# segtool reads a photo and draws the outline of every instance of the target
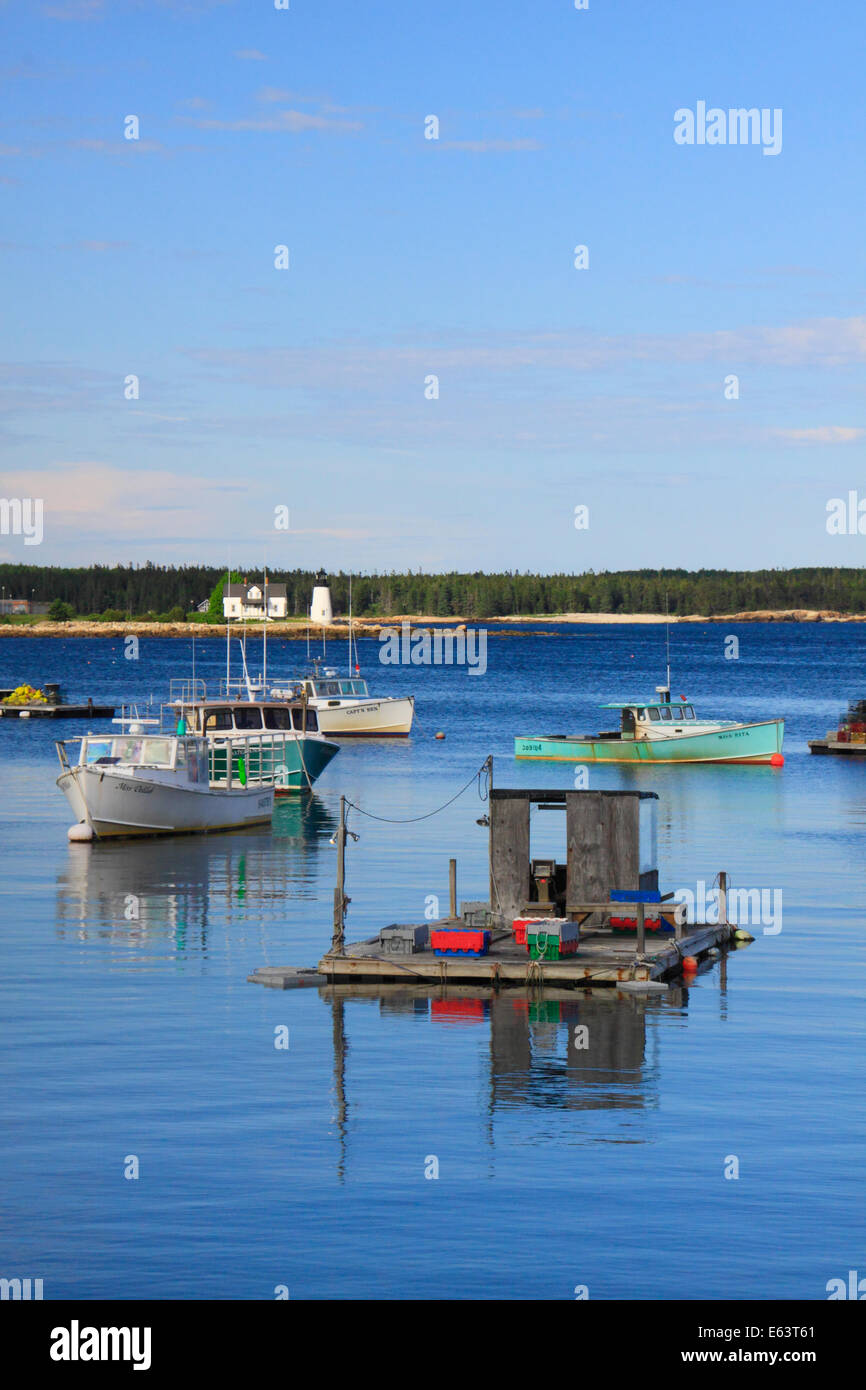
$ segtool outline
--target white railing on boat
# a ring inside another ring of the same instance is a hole
[[[214,739],[209,746],[211,785],[231,787],[236,785],[273,786],[278,787],[286,784],[289,767],[285,751],[289,742],[294,749],[295,740],[283,734],[252,735],[238,739]]]
[[[278,787],[287,785],[292,763],[291,755],[287,758],[287,747],[295,748],[295,737],[277,732],[273,734],[250,735],[242,738],[219,738],[207,744],[209,784],[214,787],[231,789],[237,787]],[[55,743],[62,770],[65,774],[81,763],[82,745],[87,745],[91,738],[88,734]],[[155,763],[147,759],[146,743],[158,740],[143,734],[139,761],[125,764],[131,768],[163,768],[174,771],[177,766],[174,751],[168,761]],[[102,755],[106,762],[117,762],[115,748],[123,743],[129,745],[130,735],[93,736],[93,741],[108,750]],[[176,738],[176,744],[201,747],[204,741],[196,735],[182,735]],[[72,744],[79,744],[79,758],[71,764],[66,749]],[[85,754],[84,765],[98,767],[98,762],[89,763]],[[175,747],[175,739],[170,738],[171,746]],[[163,736],[159,741],[170,742]]]

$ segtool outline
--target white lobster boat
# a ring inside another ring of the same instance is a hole
[[[71,840],[86,841],[97,839],[182,833],[202,833],[251,826],[271,821],[274,804],[273,778],[268,782],[247,773],[251,741],[225,759],[220,773],[214,778],[214,755],[206,738],[191,734],[175,735],[145,732],[144,721],[121,721],[130,724],[126,732],[107,736],[91,734],[56,744],[62,772],[57,781],[77,820],[68,833]],[[77,745],[77,760],[69,759],[73,745]],[[260,750],[259,764],[265,760]]]
[[[317,669],[312,676],[304,677],[294,688],[294,693],[306,698],[307,706],[316,712],[319,728],[324,735],[381,737],[408,736],[411,731],[414,714],[414,696],[389,696],[377,698],[370,696],[366,680],[357,676],[341,679],[334,670],[326,670],[324,675]]]

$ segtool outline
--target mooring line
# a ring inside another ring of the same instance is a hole
[[[422,815],[405,818],[392,818],[379,816],[369,812],[347,799],[346,803],[347,807],[354,809],[360,814],[380,822],[395,824],[407,824],[425,820],[438,814],[456,801],[477,779],[479,787],[479,796],[481,800],[487,799],[487,789],[482,790],[481,778],[490,761],[486,759],[482,765],[456,794],[442,805],[431,811]]]

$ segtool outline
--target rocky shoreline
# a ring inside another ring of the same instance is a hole
[[[629,614],[563,613],[552,615],[512,615],[490,619],[446,618],[428,615],[396,615],[388,619],[357,619],[353,621],[353,631],[357,637],[378,637],[383,630],[391,630],[408,621],[415,630],[433,626],[456,632],[495,623],[497,636],[527,635],[527,625],[533,625],[534,635],[552,635],[544,629],[557,624],[581,625],[614,624],[659,624],[668,621],[665,614]],[[0,624],[0,637],[100,637],[115,638],[127,636],[225,638],[226,624],[168,623],[136,621],[106,623],[71,619],[67,622],[43,622],[31,624]],[[866,614],[850,614],[832,610],[791,609],[787,610],[759,610],[717,615],[670,615],[670,623],[866,622]],[[267,629],[270,637],[306,641],[308,630],[315,641],[321,637],[323,629],[310,627],[304,619],[296,622],[270,622]],[[325,636],[337,639],[349,637],[349,622],[337,621],[324,629]],[[246,631],[252,636],[261,635],[262,625],[249,624]],[[508,625],[516,625],[510,632]]]

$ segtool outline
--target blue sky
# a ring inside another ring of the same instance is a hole
[[[866,27],[862,3],[736,0],[690,6],[671,3],[484,0],[293,0],[287,12],[267,0],[0,0],[4,100],[0,133],[0,255],[3,267],[2,496],[44,498],[44,540],[38,548],[0,534],[0,559],[46,563],[265,560],[272,567],[574,570],[666,565],[743,567],[862,563],[864,537],[827,534],[827,499],[866,489],[862,57]],[[782,150],[774,157],[757,145],[677,145],[673,113],[696,105],[782,109]],[[574,246],[589,247],[589,269],[574,269]],[[275,246],[289,246],[289,270],[274,268]],[[277,506],[289,507],[290,530],[274,529]],[[139,140],[123,138],[128,115],[139,118]],[[589,528],[574,529],[577,505],[589,507]],[[128,375],[139,377],[139,399],[124,399]],[[439,139],[424,139],[427,116],[439,118]],[[439,399],[424,397],[428,376],[438,376]],[[734,374],[740,397],[725,399],[725,379]]]

